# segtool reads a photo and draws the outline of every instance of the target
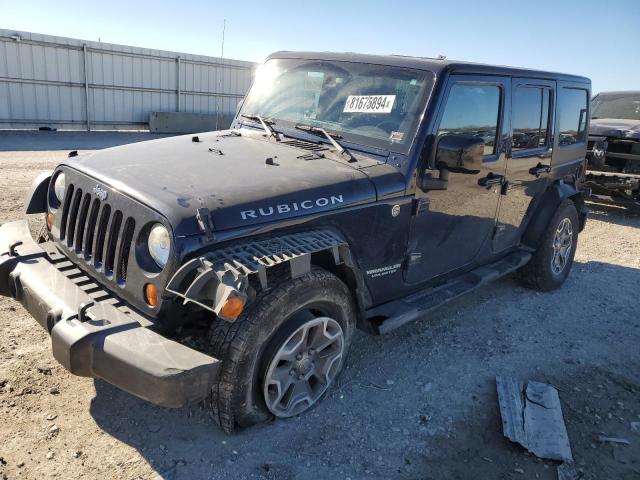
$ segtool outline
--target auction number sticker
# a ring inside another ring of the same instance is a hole
[[[351,95],[347,98],[343,112],[348,113],[391,113],[396,97],[395,95]]]

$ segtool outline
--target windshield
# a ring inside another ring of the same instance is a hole
[[[592,99],[592,114],[593,118],[604,118],[623,119],[640,120],[640,94],[617,94],[615,95],[598,95]]]
[[[284,126],[292,128],[298,125],[316,126],[341,136],[345,141],[405,153],[409,150],[433,82],[433,75],[429,72],[388,66],[343,62],[294,59],[270,59],[258,69],[254,83],[241,110],[244,115],[257,115],[276,122],[276,127]]]

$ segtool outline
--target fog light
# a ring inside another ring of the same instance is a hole
[[[144,288],[145,299],[148,305],[153,307],[157,306],[158,302],[158,294],[157,287],[151,283],[147,283]]]
[[[49,232],[52,230],[53,222],[53,217],[52,213],[47,213],[46,218],[46,225]]]
[[[236,296],[230,296],[225,303],[220,311],[219,316],[225,320],[230,321],[235,321],[242,312],[246,301],[244,298]]]

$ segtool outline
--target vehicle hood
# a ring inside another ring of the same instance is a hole
[[[324,157],[313,155],[311,151],[267,139],[260,133],[242,130],[240,137],[223,131],[199,134],[195,143],[192,135],[160,139],[101,150],[87,156],[71,158],[64,165],[76,169],[156,210],[169,220],[177,237],[200,233],[195,216],[199,208],[209,208],[215,231],[244,227],[366,203],[376,199],[376,189],[369,177],[353,164],[361,166],[362,162],[350,164],[329,154]]]
[[[624,119],[613,119],[597,118],[599,119],[591,119],[589,133],[589,135],[636,139],[640,140],[640,120]]]

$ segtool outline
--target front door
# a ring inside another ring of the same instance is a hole
[[[512,82],[511,123],[512,131],[511,154],[507,162],[505,195],[501,197],[496,231],[493,242],[493,251],[498,252],[511,247],[517,244],[528,222],[533,203],[545,190],[548,180],[548,174],[552,153],[555,93],[555,82],[549,81],[514,78]]]
[[[410,283],[419,283],[470,265],[490,253],[490,244],[487,240],[493,231],[505,164],[505,139],[508,135],[508,116],[510,100],[510,82],[509,78],[453,75],[448,81],[443,102],[432,130],[434,150],[439,139],[445,135],[475,136],[484,139],[484,154],[482,163],[479,168],[463,172],[449,172],[446,190],[418,190],[416,197],[417,208],[413,219],[407,263],[405,267],[405,280]],[[427,171],[437,176],[437,170]]]

